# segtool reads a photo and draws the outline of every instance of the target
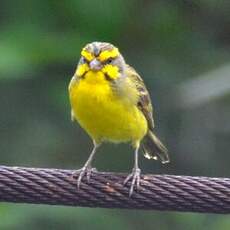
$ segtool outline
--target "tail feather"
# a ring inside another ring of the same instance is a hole
[[[144,138],[141,145],[144,152],[144,156],[148,159],[152,159],[156,160],[159,158],[163,164],[168,163],[169,163],[170,159],[169,161],[168,151],[167,149],[157,137],[153,132],[149,130],[147,134]]]

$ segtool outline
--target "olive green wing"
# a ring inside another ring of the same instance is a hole
[[[127,66],[128,75],[132,82],[134,83],[139,94],[138,99],[137,105],[140,110],[144,115],[148,123],[148,128],[151,130],[153,130],[154,126],[154,122],[152,112],[153,114],[153,107],[152,109],[151,99],[147,89],[144,83],[144,82],[137,72],[136,73],[135,69],[129,66]]]
[[[154,123],[153,116],[152,117],[153,110],[151,102],[151,99],[146,87],[142,79],[138,74],[132,67],[128,66],[127,65],[128,76],[135,85],[138,92],[138,94],[139,92],[137,105],[140,110],[144,115],[147,121],[148,125],[148,131],[146,135],[143,139],[141,145],[142,148],[144,153],[144,156],[149,159],[153,159],[157,160],[158,158],[160,159],[162,163],[168,163],[169,161],[168,151],[167,149],[153,132],[154,127]]]

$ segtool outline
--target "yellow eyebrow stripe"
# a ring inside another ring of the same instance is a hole
[[[93,60],[94,58],[94,56],[86,50],[83,49],[81,52],[81,55],[89,61]]]
[[[101,52],[98,58],[101,62],[102,62],[110,58],[114,58],[118,56],[119,54],[119,50],[116,48],[111,49],[113,50],[106,50]]]

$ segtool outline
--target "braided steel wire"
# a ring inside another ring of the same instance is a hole
[[[132,197],[129,197],[129,189],[130,183],[123,187],[123,181],[127,175],[115,173],[105,173],[101,172],[93,173],[88,183],[85,177],[82,181],[81,188],[77,190],[77,178],[72,177],[74,171],[70,170],[29,168],[0,166],[0,201],[7,202],[45,204],[78,206],[115,208],[138,209],[154,210],[177,211],[202,212],[213,213],[221,213],[230,214],[230,178],[215,178],[186,176],[164,175],[142,175],[141,180],[141,187],[139,191],[134,191]]]

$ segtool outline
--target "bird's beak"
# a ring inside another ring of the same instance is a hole
[[[96,59],[93,59],[89,64],[91,70],[96,71],[100,70],[102,67],[102,66],[101,62]]]

